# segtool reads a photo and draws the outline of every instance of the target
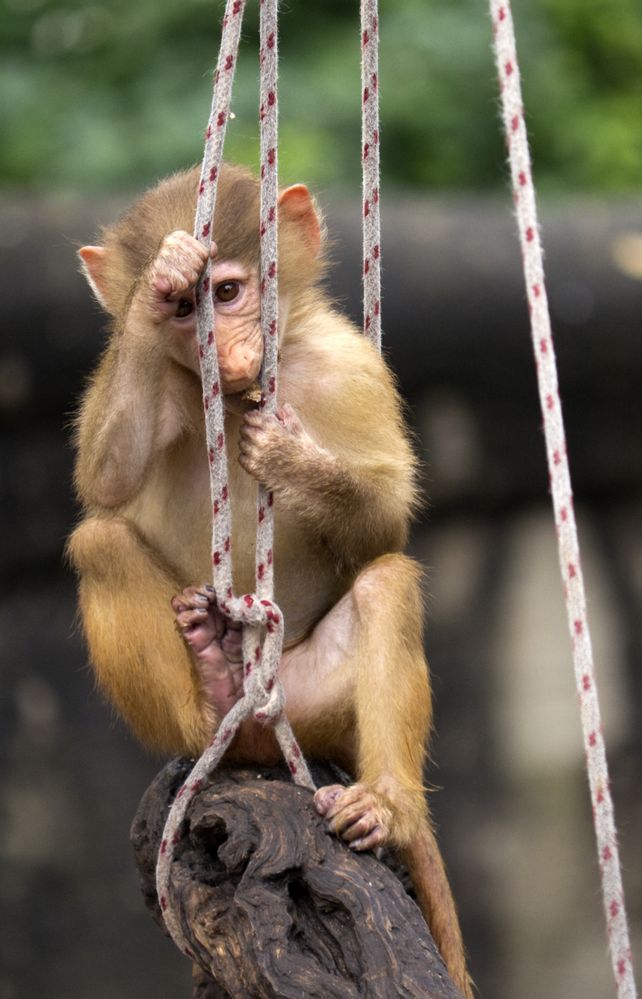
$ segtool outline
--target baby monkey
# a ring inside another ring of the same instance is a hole
[[[256,492],[260,482],[275,494],[275,599],[285,615],[285,643],[280,669],[288,717],[304,754],[333,760],[357,778],[353,785],[322,787],[315,796],[316,809],[354,850],[389,844],[400,849],[410,869],[421,907],[454,981],[467,996],[470,990],[458,920],[424,797],[423,768],[431,718],[430,688],[424,650],[419,566],[401,553],[416,500],[415,463],[393,378],[375,348],[335,309],[320,285],[325,266],[323,227],[313,199],[303,184],[284,189],[279,198],[280,357],[277,412],[269,416],[250,402],[263,357],[259,291],[259,182],[244,169],[227,165],[220,175],[210,288],[216,313],[216,338],[229,464],[234,587],[239,594],[254,588]],[[199,755],[243,690],[239,626],[220,613],[211,588],[194,583],[210,576],[211,501],[194,312],[194,290],[207,262],[207,251],[190,235],[199,180],[196,169],[172,176],[144,195],[116,224],[104,230],[102,244],[80,250],[85,275],[111,319],[110,341],[85,395],[77,421],[76,486],[86,515],[69,541],[69,553],[80,578],[80,605],[91,658],[100,685],[146,746],[172,753]],[[272,731],[247,720],[227,753],[229,758],[267,764],[280,758]]]

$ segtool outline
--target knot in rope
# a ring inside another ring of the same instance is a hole
[[[283,615],[275,602],[266,598],[260,598],[254,594],[245,594],[238,597],[227,598],[218,602],[218,606],[224,615],[236,623],[247,625],[264,626],[268,633],[274,633],[278,629],[283,630]]]
[[[222,613],[230,619],[245,626],[264,630],[263,643],[259,641],[251,651],[251,656],[245,657],[243,666],[244,686],[244,702],[256,721],[264,725],[272,725],[283,715],[285,700],[283,688],[278,678],[278,670],[283,646],[284,626],[283,614],[275,602],[266,598],[260,598],[254,594],[245,594],[239,597],[220,601],[218,605]]]

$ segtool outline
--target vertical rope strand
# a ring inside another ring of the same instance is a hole
[[[207,452],[209,461],[212,510],[212,558],[213,582],[218,600],[232,597],[231,542],[231,508],[229,500],[228,471],[223,428],[224,412],[215,341],[215,318],[211,290],[211,265],[209,260],[195,294],[198,349],[202,380]],[[224,141],[230,112],[233,79],[237,61],[245,0],[227,0],[223,21],[217,66],[214,76],[211,109],[205,136],[205,144],[197,200],[194,234],[209,250],[212,242],[212,222],[222,161]],[[188,957],[192,956],[182,929],[180,918],[173,905],[170,881],[173,856],[187,808],[192,797],[201,787],[215,756],[221,757],[230,744],[241,721],[251,713],[240,700],[234,707],[219,730],[214,750],[202,756],[179,791],[168,815],[157,860],[156,881],[158,898],[167,928],[175,943]]]
[[[212,511],[212,560],[213,582],[218,600],[232,596],[231,521],[227,458],[223,433],[224,419],[224,405],[219,376],[217,353],[215,345],[215,316],[211,291],[211,264],[209,260],[196,292],[197,335],[203,392],[207,449],[209,458]],[[208,250],[212,242],[212,225],[227,125],[230,114],[233,79],[237,62],[245,0],[227,0],[222,26],[221,41],[214,81],[211,109],[205,137],[205,145],[197,201],[194,234]]]
[[[256,594],[234,595],[232,585],[231,514],[225,434],[225,414],[218,367],[211,286],[211,271],[209,263],[196,292],[197,325],[212,503],[212,565],[214,588],[219,609],[229,618],[243,623],[244,695],[226,715],[213,738],[176,795],[165,824],[156,869],[157,894],[168,932],[180,950],[193,959],[172,892],[171,873],[174,854],[189,805],[230,745],[241,723],[251,717],[264,724],[272,725],[294,781],[314,791],[312,778],[284,713],[284,693],[278,677],[284,634],[283,616],[273,600],[273,510],[271,494],[260,488],[258,505]],[[260,237],[261,243],[261,319],[266,351],[262,371],[262,405],[272,412],[276,404],[276,374],[278,350],[277,221],[278,178],[277,171],[276,90],[277,0],[261,0],[261,126],[262,148]],[[227,0],[197,200],[195,235],[207,248],[211,245],[213,215],[240,36],[245,0]]]
[[[363,274],[363,325],[365,334],[381,351],[381,237],[380,214],[380,146],[378,53],[379,41],[379,24],[377,0],[360,0],[361,24],[362,148]]]
[[[531,320],[531,331],[535,355],[553,504],[558,537],[559,557],[572,645],[575,676],[578,693],[600,868],[607,929],[612,965],[619,999],[635,999],[636,994],[616,832],[596,683],[569,469],[549,311],[544,280],[543,257],[523,105],[510,0],[490,0],[495,55],[500,85],[503,120],[507,143],[516,213]]]
[[[260,245],[261,273],[260,277],[261,323],[264,346],[264,355],[261,378],[261,409],[268,413],[275,413],[277,394],[278,320],[278,169],[278,5],[276,0],[260,0],[260,45],[259,64],[260,98],[259,119],[260,141]],[[259,489],[258,508],[258,538],[256,558],[257,591],[261,597],[273,598],[273,538],[274,526],[272,494],[261,485]]]
[[[261,314],[264,354],[261,376],[261,410],[272,415],[277,407],[278,341],[279,302],[278,293],[278,0],[260,0],[260,37],[259,70],[260,101],[259,114],[260,146],[260,235],[261,278],[260,282]],[[279,640],[272,643],[265,642],[261,664],[262,683],[266,698],[273,698],[280,707],[271,717],[276,736],[293,779],[301,785],[314,790],[314,784],[290,725],[283,711],[284,696],[278,670],[282,652],[282,626]],[[256,588],[261,604],[268,609],[267,631],[270,636],[279,624],[280,612],[273,603],[274,585],[273,547],[274,541],[274,512],[272,492],[260,484],[258,492],[256,558]],[[260,629],[246,629],[249,633],[245,662],[249,662],[249,655],[260,635]]]

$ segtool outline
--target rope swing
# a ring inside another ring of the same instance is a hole
[[[613,808],[602,729],[578,540],[550,317],[545,286],[542,249],[525,120],[510,0],[490,0],[495,56],[500,86],[503,121],[507,145],[526,289],[529,304],[532,335],[558,544],[559,559],[572,644],[574,669],[579,702],[599,861],[609,946],[618,999],[635,999],[636,995]]]
[[[561,567],[579,698],[610,948],[618,999],[635,999],[636,995],[613,811],[595,677],[556,368],[544,277],[540,236],[509,0],[489,0],[504,121],[530,314]],[[314,790],[312,779],[284,712],[284,695],[278,675],[284,633],[283,616],[273,598],[273,553],[274,517],[272,493],[260,485],[258,491],[255,593],[235,596],[232,583],[231,512],[224,427],[225,415],[219,376],[211,287],[210,259],[196,292],[196,313],[212,503],[212,572],[217,605],[228,618],[243,625],[244,695],[225,716],[215,736],[179,790],[166,822],[157,863],[157,892],[168,931],[179,948],[192,958],[172,897],[170,877],[174,851],[189,804],[224,755],[243,721],[251,717],[272,727],[296,784]],[[278,334],[278,72],[277,0],[260,0],[260,188],[261,324],[265,350],[261,378],[261,409],[271,414],[276,410]],[[381,348],[381,254],[380,231],[378,21],[377,0],[361,0],[361,39],[363,226],[363,331],[376,347]],[[212,240],[212,226],[245,0],[227,0],[197,201],[195,235],[209,251]]]

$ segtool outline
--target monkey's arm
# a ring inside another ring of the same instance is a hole
[[[143,481],[153,454],[165,448],[177,438],[185,423],[190,400],[197,396],[193,374],[188,370],[190,363],[190,337],[172,327],[179,299],[191,291],[205,265],[208,252],[187,233],[177,230],[164,238],[155,257],[134,284],[128,305],[86,395],[77,423],[78,458],[75,477],[78,492],[85,505],[111,508],[120,506],[135,495]],[[85,248],[84,267],[98,266],[90,262],[97,258],[104,263],[106,251],[96,248]],[[102,302],[109,308],[108,295]]]
[[[240,461],[244,468],[274,491],[280,502],[308,524],[311,531],[330,548],[338,562],[352,569],[405,545],[410,517],[415,503],[415,461],[402,418],[399,398],[387,367],[363,339],[352,335],[328,336],[310,364],[317,377],[303,389],[293,382],[289,394],[295,405],[284,404],[273,418],[257,413],[247,414],[242,432]],[[289,389],[286,370],[284,392]]]
[[[168,445],[178,435],[181,423],[173,396],[168,391],[168,361],[158,341],[159,332],[132,303],[123,331],[114,338],[97,371],[79,413],[76,438],[78,454],[75,476],[76,486],[81,499],[86,506],[117,507],[131,498],[140,487],[154,452]]]

